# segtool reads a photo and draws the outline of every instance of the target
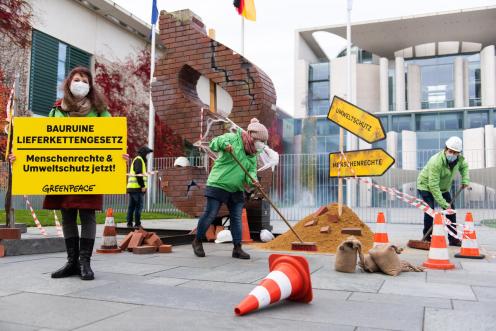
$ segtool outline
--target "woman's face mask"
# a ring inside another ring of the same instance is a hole
[[[255,147],[258,152],[262,151],[264,149],[265,145],[262,141],[256,140],[254,143]]]
[[[90,87],[88,82],[88,78],[84,75],[82,75],[78,73],[76,73],[72,79],[70,86],[70,90],[73,95],[77,98],[82,98],[86,96],[89,92]]]

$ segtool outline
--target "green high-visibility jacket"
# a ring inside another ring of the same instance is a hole
[[[209,145],[210,149],[215,152],[219,152],[218,157],[209,175],[207,182],[207,186],[217,187],[229,192],[244,191],[244,184],[252,185],[251,181],[229,153],[224,151],[225,147],[230,144],[233,149],[233,153],[254,179],[257,180],[257,155],[248,156],[245,152],[241,135],[243,130],[238,129],[236,133],[227,133],[212,139]]]
[[[445,155],[444,150],[431,157],[420,173],[417,180],[417,189],[431,192],[435,200],[441,208],[447,209],[449,207],[449,203],[443,198],[442,193],[448,192],[450,189],[455,176],[457,172],[460,172],[462,179],[461,184],[465,184],[468,185],[470,181],[468,164],[463,156],[459,155],[456,165],[451,170]]]
[[[127,189],[141,189],[142,187],[147,188],[147,176],[142,176],[143,182],[144,187],[140,185],[136,176],[130,176],[128,178]],[[141,160],[141,167],[142,171],[139,173],[142,174],[146,173],[146,164],[142,157],[140,156],[136,156],[133,160],[130,169],[130,173],[131,175],[135,175],[136,171],[134,167],[136,162],[140,162]]]

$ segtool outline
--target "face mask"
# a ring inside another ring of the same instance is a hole
[[[264,149],[265,145],[263,142],[257,140],[254,144],[256,149],[260,152],[261,151]]]
[[[89,92],[89,84],[85,83],[81,81],[79,82],[74,82],[76,81],[72,82],[70,86],[70,90],[73,95],[78,98],[82,98],[86,96]]]
[[[448,162],[451,162],[449,163],[456,161],[458,157],[459,156],[455,155],[447,154],[446,157]]]

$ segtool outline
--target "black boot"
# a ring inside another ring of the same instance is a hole
[[[67,263],[63,267],[56,271],[51,274],[51,278],[63,278],[75,275],[79,275],[80,272],[79,267],[79,238],[77,237],[65,239],[65,242],[67,254]]]
[[[241,247],[241,244],[235,244],[233,249],[232,256],[233,258],[246,259],[250,259],[250,255],[243,251]]]
[[[79,255],[80,263],[80,278],[83,280],[94,280],[94,274],[91,268],[90,263],[91,258],[94,245],[95,239],[80,238],[80,251]]]
[[[194,254],[199,257],[205,257],[205,253],[203,248],[201,240],[199,240],[196,238],[195,238],[192,243],[193,251],[194,249]]]

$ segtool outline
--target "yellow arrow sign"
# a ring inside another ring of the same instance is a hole
[[[338,152],[329,154],[330,164],[330,177],[352,177],[355,175],[359,177],[370,176],[381,176],[394,164],[395,159],[382,149],[378,148],[379,149],[374,149],[344,152],[345,156],[340,159],[341,154]]]
[[[358,107],[336,96],[334,96],[327,118],[335,123],[369,143],[371,143],[385,139],[386,137],[381,121],[377,117]]]

